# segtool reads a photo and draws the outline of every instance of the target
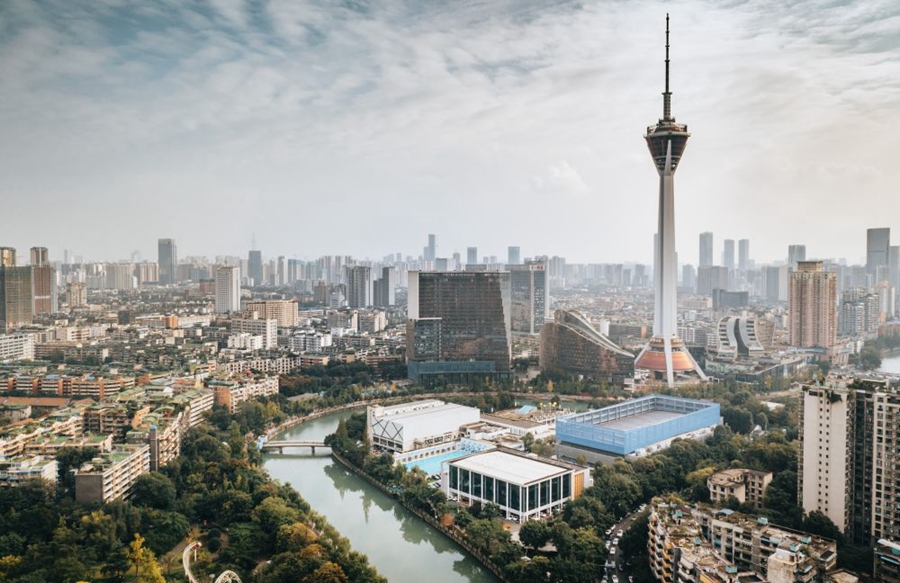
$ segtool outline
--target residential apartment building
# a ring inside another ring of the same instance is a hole
[[[240,310],[241,303],[240,268],[233,266],[220,266],[216,268],[215,291],[215,305],[216,313],[223,313],[236,312]]]
[[[711,502],[717,502],[733,498],[742,504],[749,502],[757,508],[761,507],[765,492],[773,477],[774,473],[749,469],[725,469],[710,476],[707,481]]]
[[[255,312],[257,318],[265,320],[271,319],[275,319],[278,327],[292,328],[298,326],[299,321],[298,302],[295,300],[253,300],[245,303],[245,310],[251,318]]]
[[[549,279],[545,260],[528,261],[523,265],[509,265],[511,296],[510,308],[511,312],[511,330],[515,333],[535,335],[540,333],[545,320],[549,317],[550,311]]]
[[[236,413],[241,403],[253,399],[270,396],[277,394],[279,389],[279,380],[277,376],[250,379],[234,380],[214,380],[209,382],[209,387],[215,390],[217,404],[226,407],[231,414]]]
[[[8,330],[32,323],[33,309],[32,266],[6,266],[0,265],[0,331]]]
[[[231,321],[231,334],[236,335],[247,333],[252,336],[262,336],[262,349],[269,349],[277,347],[277,331],[278,325],[276,319],[253,318],[233,318]]]
[[[139,476],[149,471],[150,465],[150,445],[125,445],[103,454],[83,465],[75,474],[75,500],[82,504],[108,503],[120,499],[125,500],[129,498],[133,487]]]
[[[900,422],[900,394],[889,388],[887,381],[851,379],[831,375],[822,384],[803,385],[800,400],[800,430],[801,452],[798,470],[798,498],[805,512],[820,511],[830,518],[854,544],[867,546],[880,539],[900,540],[900,518],[896,506],[900,491],[900,478],[895,470],[900,462],[900,436],[897,429]]]
[[[35,343],[32,334],[0,334],[0,362],[10,362],[20,360],[33,360],[35,357]]]
[[[836,343],[838,324],[838,300],[837,273],[825,272],[822,261],[800,261],[796,270],[790,276],[789,306],[790,316],[790,343],[792,347],[807,348],[820,348],[827,349],[833,347]]]

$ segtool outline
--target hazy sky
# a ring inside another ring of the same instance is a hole
[[[246,254],[254,231],[264,255],[313,258],[325,252],[375,258],[394,251],[419,254],[429,232],[437,233],[441,257],[477,244],[481,255],[505,256],[506,245],[521,245],[523,255],[560,254],[574,261],[650,260],[657,209],[657,177],[641,134],[662,114],[664,13],[672,12],[673,110],[693,134],[675,180],[679,259],[696,263],[698,232],[714,231],[717,260],[723,238],[749,238],[754,260],[782,259],[789,243],[806,243],[809,256],[863,258],[866,227],[891,226],[900,245],[900,200],[896,173],[900,143],[900,5],[896,0],[833,1],[725,0],[567,2],[543,0],[376,1],[218,0],[205,1],[0,0],[0,245],[47,246],[57,259],[65,247],[96,259],[119,259],[134,249],[155,260],[157,237],[175,237],[182,255]]]

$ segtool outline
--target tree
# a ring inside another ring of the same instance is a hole
[[[530,520],[522,524],[519,534],[519,538],[524,545],[535,550],[542,548],[550,539],[551,535],[551,531],[547,524],[541,521]]]
[[[177,495],[175,485],[169,477],[159,472],[148,472],[139,476],[133,487],[131,500],[134,505],[141,507],[148,507],[160,510],[169,510],[175,505]]]
[[[347,583],[348,579],[346,575],[339,565],[330,561],[324,563],[311,574],[303,579],[303,583]]]
[[[129,569],[134,571],[137,583],[166,583],[153,553],[153,552],[143,546],[144,538],[137,532],[129,546],[129,550],[127,554]]]

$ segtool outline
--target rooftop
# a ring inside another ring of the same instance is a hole
[[[527,484],[554,476],[565,474],[569,470],[565,467],[559,466],[533,458],[502,451],[492,450],[487,452],[479,453],[451,462],[457,467],[506,481],[521,485]]]

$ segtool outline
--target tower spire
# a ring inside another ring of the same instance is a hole
[[[665,90],[663,94],[664,100],[664,112],[663,119],[667,121],[672,121],[671,110],[671,94],[669,86],[669,72],[670,68],[669,49],[670,48],[669,41],[669,15],[667,12],[666,19],[666,34],[665,57]]]

